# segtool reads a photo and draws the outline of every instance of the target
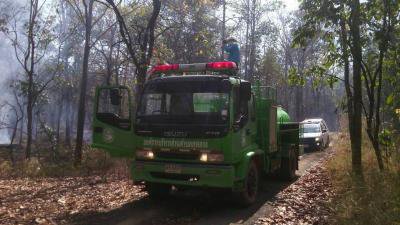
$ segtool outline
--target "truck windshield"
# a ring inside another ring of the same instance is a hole
[[[320,125],[318,124],[302,124],[301,127],[302,132],[305,133],[319,133],[321,132]]]
[[[177,82],[162,82],[147,84],[141,98],[141,103],[138,109],[137,118],[139,122],[160,123],[189,124],[199,123],[204,124],[225,124],[228,120],[229,93],[224,91],[219,81],[214,81],[210,82],[206,81],[181,81]]]

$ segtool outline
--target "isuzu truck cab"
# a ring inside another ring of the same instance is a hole
[[[128,157],[132,159],[131,171],[133,180],[137,183],[143,183],[151,197],[161,197],[168,194],[173,186],[177,189],[198,188],[217,188],[232,192],[239,203],[246,206],[254,202],[259,191],[259,184],[263,174],[276,173],[286,179],[293,179],[298,166],[299,146],[299,123],[290,122],[290,116],[276,104],[276,90],[271,87],[253,86],[238,76],[236,64],[232,62],[213,62],[209,63],[160,65],[151,68],[135,111],[133,111],[131,91],[126,87],[98,87],[96,93],[95,113],[93,123],[93,146],[107,151],[114,157]]]

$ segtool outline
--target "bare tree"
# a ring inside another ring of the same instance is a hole
[[[84,18],[85,28],[85,39],[83,60],[82,67],[82,73],[80,85],[80,91],[78,109],[77,133],[76,140],[76,144],[74,152],[74,164],[77,165],[81,164],[82,154],[83,138],[85,119],[85,114],[86,92],[87,88],[88,72],[89,56],[91,47],[90,42],[91,44],[91,36],[93,24],[92,22],[93,16],[93,10],[94,0],[82,0],[84,8],[84,12],[80,15]],[[79,10],[79,7],[76,8]]]
[[[152,58],[155,41],[155,31],[157,23],[157,19],[159,15],[161,8],[161,0],[152,0],[152,10],[148,19],[145,27],[137,26],[137,36],[134,36],[128,26],[123,15],[122,15],[120,10],[113,0],[106,0],[109,6],[111,7],[115,14],[119,25],[120,33],[121,37],[127,48],[129,54],[132,60],[136,67],[136,71],[137,89],[138,93],[143,87],[148,67]]]
[[[29,159],[31,156],[32,138],[33,126],[33,111],[35,104],[42,93],[53,79],[53,77],[45,81],[40,80],[36,67],[45,56],[46,49],[52,41],[51,26],[52,21],[48,18],[43,20],[40,16],[40,14],[44,7],[45,1],[41,2],[38,0],[30,0],[29,3],[28,20],[26,23],[27,28],[24,34],[27,40],[20,39],[20,31],[18,25],[23,22],[19,20],[24,17],[20,12],[13,15],[11,30],[5,30],[5,34],[10,40],[12,42],[17,60],[23,69],[24,73],[25,79],[21,87],[27,98],[26,105],[27,129],[27,142],[25,150],[25,158]]]

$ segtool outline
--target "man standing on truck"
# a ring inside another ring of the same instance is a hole
[[[228,38],[223,41],[224,59],[224,60],[229,61],[235,62],[238,68],[239,68],[240,60],[240,51],[239,46],[235,38]]]

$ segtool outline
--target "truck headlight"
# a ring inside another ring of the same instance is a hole
[[[224,161],[224,157],[223,153],[201,153],[199,160],[202,162],[222,162]]]
[[[136,158],[141,159],[154,159],[155,156],[153,151],[151,150],[153,149],[138,149],[135,154],[136,156]]]
[[[316,137],[315,140],[317,142],[321,139],[318,137]]]

